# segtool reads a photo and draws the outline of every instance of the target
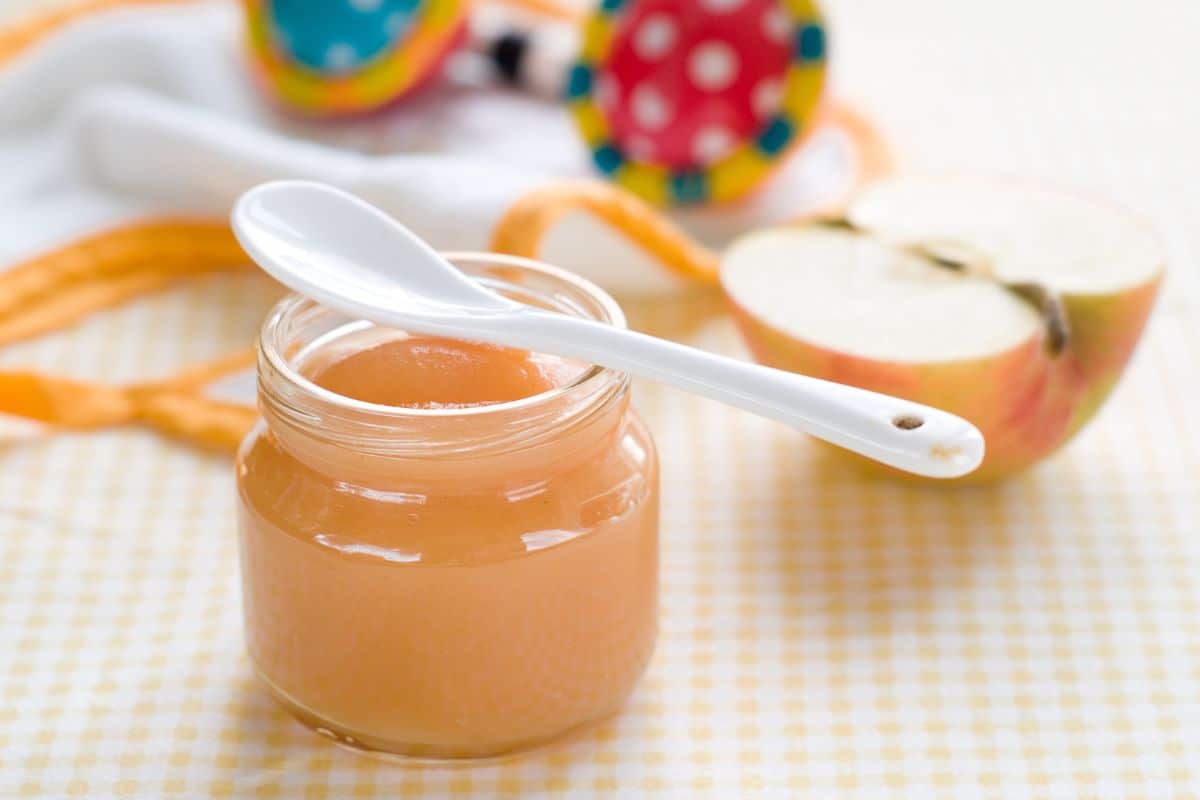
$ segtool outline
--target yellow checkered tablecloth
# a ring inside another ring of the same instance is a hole
[[[1007,2],[828,0],[837,40],[838,87],[876,111],[910,167],[992,169],[1051,177],[1117,198],[1154,218],[1165,236],[1173,268],[1164,298],[1129,375],[1097,421],[1060,455],[1023,477],[993,488],[950,490],[867,481],[801,437],[772,423],[656,386],[640,385],[637,399],[661,446],[664,473],[662,634],[653,666],[624,714],[578,741],[505,764],[457,769],[400,766],[351,755],[299,728],[254,685],[241,642],[230,464],[134,430],[70,436],[0,451],[0,797],[563,797],[651,796],[730,797],[1200,797],[1200,364],[1200,102],[1200,6],[1191,3]],[[264,279],[218,278],[101,316],[67,332],[0,352],[0,365],[30,364],[112,382],[160,373],[248,342],[274,292]],[[701,296],[631,312],[643,326],[725,351],[739,347],[717,299]]]

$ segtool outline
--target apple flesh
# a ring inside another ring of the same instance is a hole
[[[1029,185],[963,177],[901,177],[875,184],[856,197],[841,221],[760,231],[734,242],[722,259],[721,280],[738,325],[755,358],[764,364],[894,395],[954,412],[976,424],[986,437],[987,453],[979,470],[960,480],[987,482],[1029,467],[1064,444],[1092,418],[1118,381],[1142,333],[1162,280],[1164,259],[1158,238],[1135,218],[1117,208],[1071,194]]]

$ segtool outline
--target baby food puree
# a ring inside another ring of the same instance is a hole
[[[265,684],[301,721],[349,745],[401,754],[447,758],[493,755],[537,744],[617,711],[651,657],[656,631],[658,493],[657,460],[648,431],[629,403],[627,375],[526,351],[386,330],[344,318],[299,297],[281,303],[264,327],[259,372],[263,420],[244,444],[238,460],[245,624],[250,658]],[[522,292],[578,295],[569,311],[621,323],[618,309],[598,289],[550,268],[523,262],[505,273]],[[482,259],[464,267],[486,270]]]

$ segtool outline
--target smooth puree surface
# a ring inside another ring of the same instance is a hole
[[[484,413],[432,423],[430,453],[394,457],[327,446],[320,431],[301,433],[266,416],[266,424],[247,440],[239,459],[244,597],[248,647],[258,671],[281,699],[309,724],[361,747],[436,757],[485,756],[539,743],[617,710],[643,670],[654,646],[657,591],[657,464],[650,436],[623,396],[564,427],[533,431],[502,447],[453,447],[455,435],[469,444],[498,423]],[[463,409],[530,397],[577,380],[585,366],[517,350],[428,337],[378,339],[378,332],[348,338],[313,355],[300,370],[331,392],[371,403],[426,409]],[[410,437],[425,422],[407,419],[399,435]]]
[[[315,383],[341,395],[376,404],[416,408],[461,408],[512,401],[535,395],[569,383],[583,372],[584,366],[566,360],[517,349],[436,337],[416,336],[385,342],[334,361],[310,376]]]

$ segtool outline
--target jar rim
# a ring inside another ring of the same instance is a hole
[[[324,308],[321,304],[301,294],[290,293],[278,302],[269,312],[260,332],[258,349],[261,357],[285,380],[321,401],[341,410],[369,414],[374,417],[401,420],[470,418],[479,419],[535,409],[554,402],[579,390],[606,382],[628,382],[627,373],[593,364],[571,381],[542,392],[513,400],[465,407],[445,408],[417,408],[374,403],[357,399],[326,389],[302,374],[281,346],[282,327],[301,310],[310,306]],[[618,303],[603,289],[591,281],[565,269],[524,257],[475,251],[447,251],[440,254],[456,265],[476,265],[481,267],[516,268],[551,278],[577,291],[598,308],[600,313],[590,317],[619,328],[627,328],[625,315]],[[486,279],[482,282],[501,284],[501,280]]]

